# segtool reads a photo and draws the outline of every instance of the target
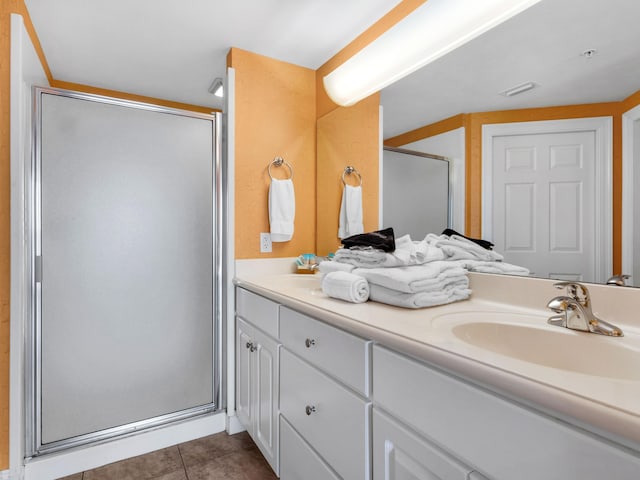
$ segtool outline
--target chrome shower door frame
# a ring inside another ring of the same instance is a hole
[[[222,373],[224,354],[222,342],[223,287],[224,283],[223,240],[226,236],[226,219],[224,196],[226,189],[222,151],[222,114],[218,112],[207,114],[102,96],[46,87],[32,87],[33,122],[32,127],[32,152],[31,165],[26,168],[25,194],[28,252],[26,261],[27,275],[28,304],[25,333],[25,458],[56,452],[83,445],[93,444],[138,433],[180,421],[218,412],[223,409]],[[60,96],[160,113],[208,120],[212,122],[212,204],[213,219],[212,246],[213,298],[212,320],[213,342],[212,354],[213,382],[212,402],[191,408],[44,444],[41,437],[42,419],[42,360],[41,356],[42,340],[42,293],[40,280],[42,272],[41,256],[42,252],[42,150],[42,98],[44,94]]]

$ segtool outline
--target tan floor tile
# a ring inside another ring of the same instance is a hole
[[[265,460],[255,452],[249,451],[242,451],[212,459],[205,463],[199,463],[187,467],[187,471],[189,480],[276,480],[277,478]]]
[[[256,450],[257,448],[248,434],[244,432],[233,435],[229,435],[224,432],[187,442],[179,445],[180,452],[183,460],[186,467],[202,463],[206,463],[216,458],[240,451],[252,450]]]
[[[84,473],[83,480],[146,480],[153,479],[177,472],[184,471],[182,461],[177,446],[173,446],[104,466]],[[170,476],[168,480],[173,480]]]
[[[153,478],[149,480],[187,480],[186,472],[182,468],[181,470],[166,474],[157,477],[153,477]]]

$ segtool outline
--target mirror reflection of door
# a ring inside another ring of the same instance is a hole
[[[595,157],[594,131],[575,132],[504,136],[494,137],[493,200],[493,226],[495,249],[505,254],[505,261],[527,267],[538,277],[581,281],[595,278],[594,247],[595,225],[590,204],[595,197],[594,161]]]
[[[633,123],[633,149],[632,154],[634,167],[633,184],[634,200],[633,211],[636,215],[633,216],[638,219],[638,212],[640,212],[640,194],[635,192],[640,192],[640,119],[636,119]],[[640,286],[640,228],[633,229],[633,264],[631,284],[635,286]]]

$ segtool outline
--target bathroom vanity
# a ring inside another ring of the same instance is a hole
[[[236,281],[237,415],[281,479],[506,479],[640,479],[640,363],[639,326],[620,318],[630,293],[621,288],[609,293],[595,286],[592,295],[595,310],[608,294],[618,295],[614,306],[597,313],[622,327],[626,337],[608,338],[547,325],[544,298],[554,294],[551,281],[472,274],[472,300],[413,312],[375,303],[351,304],[328,298],[321,291],[319,278],[289,274],[247,274],[239,269]],[[634,358],[636,371],[617,369],[616,362]],[[596,358],[601,352],[609,358]]]

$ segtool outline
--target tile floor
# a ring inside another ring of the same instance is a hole
[[[117,462],[85,472],[65,477],[59,480],[273,480],[278,479],[256,446],[246,432],[230,436],[224,432],[220,433]]]

